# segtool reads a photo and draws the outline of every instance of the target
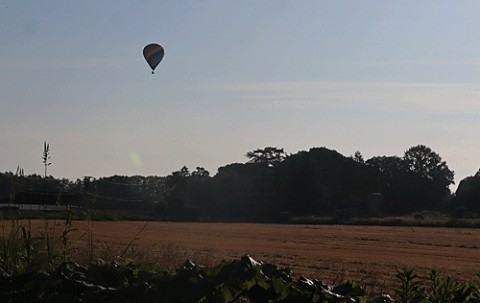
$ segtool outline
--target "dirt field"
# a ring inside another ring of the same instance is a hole
[[[87,222],[76,222],[74,226],[78,230],[72,234],[73,244],[84,257],[89,249],[98,257],[105,257],[123,254],[141,260],[159,263],[164,266],[176,267],[188,258],[199,264],[210,265],[217,264],[223,259],[232,259],[247,254],[258,260],[275,264],[280,267],[290,267],[296,275],[301,275],[322,280],[328,283],[338,282],[349,277],[378,289],[391,284],[397,269],[407,266],[415,268],[422,274],[427,274],[428,268],[435,268],[461,279],[471,278],[480,271],[480,229],[343,226],[305,225],[228,224],[210,223],[128,222],[93,222],[93,227]],[[62,223],[56,223],[60,234]]]

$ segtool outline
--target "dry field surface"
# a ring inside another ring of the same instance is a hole
[[[415,268],[422,274],[427,274],[429,268],[439,268],[442,272],[461,279],[474,277],[480,270],[480,229],[344,226],[310,225],[234,224],[210,223],[134,222],[75,222],[74,226],[77,230],[72,234],[73,246],[77,247],[79,254],[85,256],[89,250],[97,257],[106,258],[122,254],[126,257],[133,257],[137,260],[153,262],[169,267],[176,267],[188,258],[197,263],[207,265],[217,264],[224,259],[232,259],[247,254],[258,260],[275,264],[280,267],[290,267],[295,275],[301,275],[322,280],[328,283],[335,283],[349,277],[376,288],[391,286],[396,270],[406,266]],[[34,221],[32,226],[42,228],[44,223],[40,221]],[[57,234],[61,234],[62,222],[57,220]]]

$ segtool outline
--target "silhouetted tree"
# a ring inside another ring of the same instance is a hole
[[[405,163],[401,157],[395,156],[376,156],[366,161],[367,164],[375,167],[381,172],[388,176],[392,177],[396,176],[400,172],[405,172],[408,170]]]
[[[366,162],[367,164],[377,168],[381,173],[383,180],[383,192],[385,200],[384,211],[393,214],[401,214],[423,210],[441,210],[446,204],[447,200],[450,196],[450,192],[448,186],[453,183],[453,172],[449,170],[446,164],[439,155],[424,145],[419,145],[411,148],[406,151],[403,158],[392,156],[373,157]]]
[[[45,175],[18,176],[11,173],[2,175],[0,179],[0,199],[5,201],[12,191],[19,202],[22,198],[27,203],[38,203],[38,195],[64,193],[81,194],[96,202],[88,204],[97,207],[120,209],[158,209],[164,217],[172,219],[193,220],[201,218],[209,220],[260,221],[264,222],[281,221],[292,216],[334,216],[340,221],[348,216],[368,215],[369,204],[382,214],[401,214],[422,210],[441,210],[450,196],[449,185],[453,183],[453,173],[439,155],[424,145],[415,146],[407,150],[403,157],[393,156],[377,156],[365,161],[359,151],[348,158],[335,151],[324,148],[316,148],[288,155],[281,148],[269,147],[254,150],[245,154],[249,159],[247,163],[235,163],[220,167],[212,178],[206,168],[198,167],[192,172],[185,166],[165,177],[118,176],[96,179],[89,177],[71,182],[66,179],[56,179],[46,174],[50,156],[49,145],[44,141],[43,162],[45,166]],[[476,176],[463,179],[457,191],[454,205],[480,212],[480,172]],[[372,202],[372,194],[380,198]]]
[[[213,194],[212,193],[212,179],[208,171],[202,167],[197,167],[195,171],[192,172],[190,177],[187,180],[187,192],[189,204],[190,207],[195,209],[198,216],[202,215],[209,219],[211,219]]]
[[[454,184],[454,172],[449,169],[445,161],[443,161],[439,154],[424,145],[419,145],[412,147],[405,152],[404,159],[409,170],[419,176],[423,185],[419,191],[423,196],[424,199],[423,204],[431,209],[439,210],[445,206],[451,193],[449,188],[450,184]]]
[[[356,162],[360,163],[364,163],[365,161],[363,157],[363,156],[360,151],[356,151],[352,157],[352,159]]]
[[[264,214],[264,207],[272,200],[268,197],[270,185],[271,169],[263,163],[249,163],[243,164],[239,163],[235,163],[219,168],[213,179],[214,206],[213,210],[217,216],[221,216],[229,220],[242,221],[266,221]]]
[[[192,172],[192,174],[190,175],[194,176],[205,177],[209,177],[210,175],[210,174],[205,168],[201,167],[197,167],[196,170],[197,171]]]
[[[209,196],[210,189],[209,182],[210,179],[208,171],[202,168],[198,168],[195,172],[191,174],[185,165],[180,171],[173,172],[171,175],[167,176],[165,183],[165,189],[166,209],[170,216],[175,219],[186,220],[196,220],[202,216],[203,209],[205,209],[206,205],[205,201]]]
[[[457,189],[455,193],[455,197],[453,203],[451,211],[458,211],[459,208],[464,208],[469,211],[480,213],[480,169],[474,176],[470,176],[465,178],[461,180]]]
[[[276,165],[285,159],[286,155],[283,148],[270,147],[266,147],[262,149],[257,149],[246,154],[246,157],[249,158],[249,163],[259,163],[266,164],[271,167]]]
[[[173,172],[172,174],[166,177],[165,185],[166,195],[166,201],[168,209],[174,211],[178,209],[183,207],[188,204],[187,184],[187,180],[190,176],[189,169],[185,166],[178,171]]]
[[[454,183],[454,172],[449,169],[445,161],[443,161],[439,154],[424,145],[417,145],[407,150],[404,155],[404,160],[409,170],[422,177],[432,181],[436,187],[441,188],[449,192],[448,186]]]
[[[420,201],[417,194],[417,190],[418,184],[416,175],[415,175],[408,170],[406,163],[403,159],[397,156],[376,156],[367,160],[366,164],[375,168],[379,171],[381,179],[382,188],[380,191],[383,195],[384,203],[381,207],[381,211],[386,214],[402,214],[410,212],[418,206]]]
[[[318,216],[330,216],[336,211],[347,211],[352,214],[357,213],[364,209],[367,198],[370,193],[378,191],[378,186],[375,175],[376,171],[362,163],[359,163],[336,152],[325,148],[312,148],[308,152],[303,151],[288,157],[274,170],[275,174],[274,188],[275,192],[275,199],[280,204],[278,208],[295,216],[313,215]]]

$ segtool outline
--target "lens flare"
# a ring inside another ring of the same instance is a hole
[[[130,158],[133,164],[138,167],[141,166],[141,160],[139,154],[135,151],[131,151],[130,154]]]

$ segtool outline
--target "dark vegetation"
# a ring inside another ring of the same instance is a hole
[[[195,221],[274,222],[318,222],[337,223],[362,222],[362,218],[402,216],[413,213],[417,222],[422,222],[425,212],[447,213],[453,220],[475,218],[480,211],[480,174],[466,178],[460,182],[456,193],[451,193],[449,187],[453,182],[454,174],[439,155],[426,146],[420,145],[408,149],[403,156],[375,156],[365,161],[359,151],[349,158],[327,148],[316,148],[288,155],[282,149],[271,147],[256,150],[246,154],[248,161],[244,163],[235,163],[220,167],[214,176],[200,166],[191,172],[186,166],[165,177],[153,176],[114,176],[96,179],[88,176],[74,181],[47,176],[46,170],[49,165],[49,146],[45,144],[43,161],[45,166],[45,176],[35,175],[25,176],[22,170],[0,174],[0,202],[4,206],[3,210],[20,208],[27,209],[25,205],[37,205],[38,211],[55,211],[55,206],[70,205],[76,209],[79,217],[84,209],[96,211],[99,216],[106,213],[117,214],[127,213],[140,218]]]
[[[87,263],[79,264],[73,258],[75,251],[70,234],[74,230],[72,219],[104,219],[113,214],[125,218],[147,219],[282,222],[345,223],[355,219],[360,225],[366,217],[403,216],[412,212],[414,220],[424,220],[428,210],[459,218],[474,217],[480,210],[477,204],[480,192],[480,174],[463,179],[455,195],[449,192],[449,186],[453,181],[453,173],[435,152],[424,146],[416,146],[406,151],[403,157],[374,157],[365,161],[359,152],[349,158],[327,148],[316,148],[290,155],[277,148],[265,148],[248,153],[249,162],[231,164],[220,168],[213,178],[203,167],[191,172],[185,167],[165,177],[117,176],[97,179],[89,177],[72,181],[47,176],[47,169],[50,164],[49,146],[45,142],[44,153],[45,176],[25,175],[19,167],[15,173],[0,174],[1,215],[3,220],[0,240],[0,297],[3,302],[364,302],[480,302],[480,281],[457,281],[432,269],[427,278],[410,269],[398,270],[395,287],[384,290],[384,294],[368,293],[364,287],[351,279],[333,287],[305,277],[293,278],[289,269],[255,261],[248,256],[209,267],[197,266],[188,260],[177,270],[165,270],[154,264],[137,264],[123,255],[112,257],[113,261],[107,262],[93,259],[93,233],[88,231]],[[36,237],[25,217],[36,216],[44,218],[45,226]],[[64,219],[63,224],[56,221],[57,215]]]
[[[216,266],[208,267],[199,266],[188,260],[175,271],[167,271],[153,264],[135,264],[130,259],[107,263],[99,259],[84,266],[71,261],[65,262],[50,271],[27,272],[0,276],[0,296],[4,302],[197,302],[232,302],[285,302],[297,303],[306,302],[401,302],[410,303],[421,302],[425,303],[448,302],[478,302],[480,298],[480,286],[478,281],[469,281],[459,282],[434,270],[430,271],[428,278],[422,278],[415,272],[407,267],[396,274],[397,286],[388,293],[369,295],[363,286],[351,280],[346,280],[342,283],[334,286],[328,285],[319,280],[314,280],[303,277],[293,279],[289,268],[279,268],[272,264],[258,262],[248,256],[244,256],[239,260],[225,261]]]

